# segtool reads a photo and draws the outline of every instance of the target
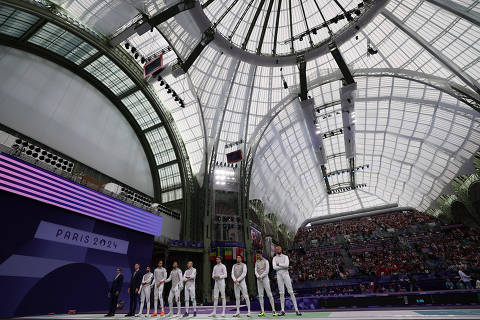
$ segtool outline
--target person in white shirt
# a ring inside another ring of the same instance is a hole
[[[168,279],[165,280],[165,282],[172,282],[172,286],[168,298],[169,308],[169,312],[167,316],[173,315],[173,301],[174,297],[178,308],[177,316],[181,317],[181,307],[180,294],[183,287],[183,279],[182,272],[178,266],[178,262],[174,260],[173,264],[173,268]]]
[[[264,306],[264,291],[265,291],[270,302],[272,309],[272,315],[277,316],[275,309],[274,301],[270,286],[270,281],[268,276],[269,270],[269,264],[268,260],[263,258],[262,252],[257,252],[256,255],[255,271],[255,275],[257,280],[257,285],[260,305],[261,309],[261,313],[257,316],[261,317],[265,317]]]
[[[465,285],[466,289],[472,289],[471,280],[472,280],[470,275],[465,274],[462,267],[459,267],[459,269],[458,273],[461,279],[461,280]]]
[[[184,314],[183,317],[188,317],[189,315],[189,302],[191,298],[191,300],[193,305],[193,309],[194,311],[193,316],[196,317],[197,315],[195,293],[195,286],[196,270],[193,266],[193,262],[192,261],[188,261],[187,265],[187,269],[186,269],[183,277],[185,292],[185,309],[186,309]]]
[[[227,271],[226,267],[222,262],[222,258],[218,256],[216,259],[216,264],[213,269],[212,273],[212,277],[215,281],[214,290],[214,305],[213,312],[209,316],[216,317],[216,311],[218,303],[219,293],[221,294],[223,311],[221,315],[223,318],[225,315],[226,304],[225,291],[225,280],[227,277]]]
[[[146,316],[149,317],[150,305],[151,287],[153,279],[153,275],[149,266],[146,267],[146,272],[143,276],[140,289],[140,302],[141,300],[139,314],[136,316],[142,316],[143,308],[145,300],[146,302]]]
[[[250,308],[250,302],[246,283],[245,279],[247,274],[247,268],[246,264],[242,262],[243,258],[239,255],[236,256],[237,263],[233,265],[231,275],[232,279],[234,282],[234,291],[236,299],[236,304],[237,312],[232,317],[240,317],[240,292],[241,292],[245,300],[248,310],[247,317],[251,317]]]
[[[154,270],[154,283],[153,281],[154,287],[154,312],[151,316],[157,316],[158,305],[158,301],[160,301],[161,311],[160,316],[164,316],[165,315],[164,311],[164,307],[163,294],[165,280],[167,279],[167,272],[165,268],[163,266],[163,262],[161,259],[158,263],[158,267]]]
[[[292,300],[297,316],[303,315],[299,312],[291,281],[288,270],[289,266],[289,259],[287,255],[282,254],[282,249],[279,245],[276,248],[276,256],[274,257],[272,262],[273,268],[276,272],[278,287],[280,295],[281,309],[280,316],[285,316],[285,286]]]

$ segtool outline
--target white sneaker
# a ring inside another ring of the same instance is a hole
[[[216,312],[212,312],[212,313],[207,316],[211,317],[216,317]]]
[[[247,317],[251,317],[251,313],[249,311],[247,314]]]
[[[240,317],[240,312],[239,314],[238,312],[234,314],[233,317]]]
[[[225,312],[222,312],[221,317],[225,317]]]
[[[174,313],[170,312],[166,314],[165,317],[170,317],[174,315],[172,314]]]

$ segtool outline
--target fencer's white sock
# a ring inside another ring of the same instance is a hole
[[[218,298],[214,299],[214,302],[213,313],[216,313],[216,311],[218,303]]]
[[[270,295],[269,297],[270,305],[271,303],[272,312],[275,312],[275,303],[273,297],[273,295]]]
[[[284,293],[280,293],[281,310],[282,311],[284,312],[285,311],[284,306],[285,308],[285,295]]]
[[[250,303],[248,295],[246,298],[245,296],[245,299],[247,307],[248,312],[250,315]]]
[[[196,299],[193,299],[192,303],[193,305],[194,312],[198,311],[197,310],[196,301]]]
[[[261,296],[259,296],[259,301],[261,309],[262,314],[264,311],[264,298]]]
[[[295,311],[298,312],[298,309],[295,295],[293,291],[292,291],[290,292],[289,293],[291,298],[294,306]]]

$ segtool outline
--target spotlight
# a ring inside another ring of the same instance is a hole
[[[171,89],[167,89],[167,93],[171,93],[173,91]]]
[[[125,48],[128,49],[129,49],[130,45],[127,41],[125,44]]]
[[[134,53],[136,52],[136,48],[132,46],[131,48],[131,52]]]
[[[303,41],[303,36],[300,36],[299,40],[302,41]]]
[[[27,155],[31,155],[32,153],[32,151],[31,150],[27,150],[26,153]]]
[[[284,89],[288,89],[288,85],[285,79],[283,79],[283,85]]]
[[[176,101],[179,101],[179,98],[178,97],[174,97],[175,102]]]
[[[44,150],[40,153],[45,156],[46,154],[47,156],[47,151],[45,150]]]
[[[39,158],[39,160],[43,161],[45,158],[42,154]]]
[[[35,158],[39,157],[38,156],[38,153],[35,152],[31,155]]]
[[[170,87],[167,83],[165,86],[165,89],[169,89]]]
[[[134,55],[134,57],[136,60],[139,56],[139,54],[137,51]]]
[[[160,80],[160,85],[163,86],[165,85],[165,82],[162,80]]]
[[[314,28],[313,27],[312,32],[315,36],[317,34],[317,30],[318,29]]]
[[[17,139],[14,141],[18,144],[21,144],[22,142],[22,140],[21,139]]]
[[[143,57],[141,57],[141,62],[143,65],[146,61],[147,60]]]

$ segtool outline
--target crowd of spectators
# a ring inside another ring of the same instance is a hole
[[[293,275],[297,281],[316,281],[368,277],[379,278],[392,277],[396,280],[386,286],[371,286],[365,283],[354,290],[362,292],[398,292],[415,290],[416,286],[413,275],[442,275],[444,289],[461,289],[471,282],[460,279],[460,269],[476,271],[480,264],[480,237],[475,231],[462,225],[443,226],[433,217],[417,211],[409,211],[342,221],[313,226],[299,229],[296,236],[297,248],[290,253]],[[338,294],[337,289],[324,288],[327,293]],[[343,289],[338,289],[343,293]]]

